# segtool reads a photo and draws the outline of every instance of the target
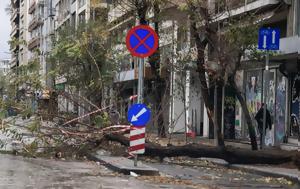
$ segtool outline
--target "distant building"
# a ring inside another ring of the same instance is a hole
[[[0,60],[0,75],[7,75],[8,72],[10,68],[10,60],[8,59],[2,59],[4,60]]]

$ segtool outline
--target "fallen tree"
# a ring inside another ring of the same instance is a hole
[[[166,157],[189,156],[189,157],[198,158],[202,157],[223,159],[231,164],[264,164],[277,165],[292,162],[300,169],[300,161],[299,163],[300,153],[298,152],[286,152],[284,153],[273,150],[253,151],[245,149],[230,147],[232,146],[227,146],[223,148],[198,144],[190,144],[182,146],[167,146],[167,147],[147,141],[145,145],[145,156],[154,157],[159,157],[161,160]],[[104,139],[117,142],[125,146],[129,146],[129,139],[123,135],[117,134],[106,134]]]

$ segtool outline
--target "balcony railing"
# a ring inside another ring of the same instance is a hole
[[[212,22],[220,21],[226,19],[230,17],[233,17],[242,14],[246,12],[253,11],[265,7],[277,4],[278,4],[281,2],[278,0],[234,0],[231,2],[232,1],[228,1],[227,7],[222,9],[222,7],[219,8],[219,10],[217,6],[216,9],[216,15],[212,18]],[[238,3],[236,3],[236,1],[240,2]],[[231,7],[229,6],[231,3]]]
[[[17,57],[15,56],[11,59],[10,64],[10,68],[12,68],[16,66],[17,64]]]
[[[18,33],[19,27],[20,26],[14,25],[12,26],[11,37],[13,37]]]
[[[21,1],[19,0],[13,0],[13,4],[17,4],[18,1]]]
[[[86,6],[86,0],[79,0],[78,3],[78,7],[80,8],[84,6],[85,4]]]
[[[280,41],[280,52],[286,54],[292,53],[296,53],[296,52],[300,53],[300,45],[299,47],[300,41],[300,37],[298,36],[291,36],[293,37],[289,37],[281,38]]]
[[[40,44],[40,37],[35,37],[31,39],[28,44],[28,49],[31,50],[39,46]]]
[[[36,16],[34,16],[34,17],[30,22],[28,28],[29,33],[30,32],[32,31],[39,26],[43,24],[43,23],[42,19],[40,15]]]
[[[122,71],[116,74],[115,80],[114,81],[115,83],[129,81],[138,79],[138,69],[136,68],[134,69],[133,69],[126,71]],[[144,70],[144,78],[146,79],[150,79],[154,78],[154,75],[152,73],[151,67],[145,67]]]
[[[15,21],[19,14],[19,10],[17,9],[18,10],[14,10],[11,16],[11,21]]]
[[[35,11],[36,7],[36,1],[34,1],[30,4],[29,11],[28,9],[29,14],[31,14]]]

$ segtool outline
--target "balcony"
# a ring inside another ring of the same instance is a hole
[[[135,74],[135,70],[133,69],[131,70],[126,71],[122,71],[118,73],[117,73],[114,81],[117,82],[121,82],[133,80],[137,79],[137,75]]]
[[[34,1],[30,4],[29,8],[28,13],[31,14],[35,11],[36,7],[36,1]]]
[[[78,5],[79,9],[86,5],[86,0],[79,0],[78,3]]]
[[[296,53],[296,52],[300,53],[300,45],[299,47],[300,41],[300,37],[298,36],[293,36],[291,37],[281,38],[280,41],[280,52],[284,54]]]
[[[241,14],[259,9],[273,5],[279,4],[281,2],[278,0],[251,0],[247,1],[235,0],[228,4],[230,10],[228,11],[223,11],[217,14],[212,20],[212,22],[216,22],[221,21],[230,17],[232,17],[237,16]]]
[[[18,34],[19,26],[18,26],[14,24],[12,27],[12,30],[10,34],[11,37],[14,37]]]
[[[13,0],[13,4],[15,5],[21,0]]]
[[[246,5],[251,3],[255,1],[258,1],[256,0],[231,0],[226,2],[228,3],[226,4],[227,6],[230,10],[240,8],[238,7],[246,6]]]
[[[131,8],[127,6],[129,5],[117,5],[117,6],[111,9],[108,13],[108,20],[110,23],[115,21],[117,20],[126,14],[126,11],[123,10],[130,10]]]
[[[17,57],[15,56],[11,59],[10,64],[10,68],[14,68],[17,64]]]
[[[28,43],[28,49],[31,50],[32,50],[40,45],[40,37],[35,37],[31,39]]]
[[[11,21],[13,22],[14,21],[18,18],[19,14],[19,10],[18,9],[14,11],[13,12],[11,16]]]
[[[41,25],[43,24],[43,23],[42,19],[40,15],[36,16],[34,16],[34,17],[30,22],[28,27],[28,31],[31,32],[36,28]]]
[[[10,45],[10,51],[13,52],[17,53],[17,51],[18,51],[20,46],[17,44],[15,45]]]
[[[134,68],[136,69],[132,69],[127,71],[122,71],[116,74],[115,80],[114,81],[115,83],[129,81],[138,79],[138,68]],[[144,67],[144,78],[146,79],[150,79],[154,78],[154,75],[152,73],[151,67]]]

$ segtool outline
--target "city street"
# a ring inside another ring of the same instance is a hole
[[[163,186],[143,182],[133,178],[133,177],[118,176],[114,173],[101,166],[99,166],[93,162],[69,162],[52,160],[36,159],[31,159],[8,155],[0,155],[0,189],[36,189],[53,188],[66,189],[77,188],[100,189],[125,188],[127,189],[156,188],[185,188],[183,187],[167,186],[163,185]]]
[[[47,188],[59,188],[63,189],[72,188],[97,188],[101,189],[124,188],[128,189],[155,188],[244,188],[248,189],[257,188],[293,188],[290,183],[283,179],[277,179],[259,176],[259,175],[245,173],[240,171],[229,170],[222,167],[211,167],[207,166],[191,167],[183,167],[178,165],[158,164],[150,164],[162,172],[162,176],[145,176],[137,177],[122,175],[113,172],[104,167],[93,162],[76,162],[40,159],[36,159],[24,158],[16,156],[6,155],[0,155],[0,189],[27,189],[36,188],[40,189]]]
[[[0,0],[1,27],[0,38],[0,189],[168,189],[300,189],[300,0],[85,0]]]

